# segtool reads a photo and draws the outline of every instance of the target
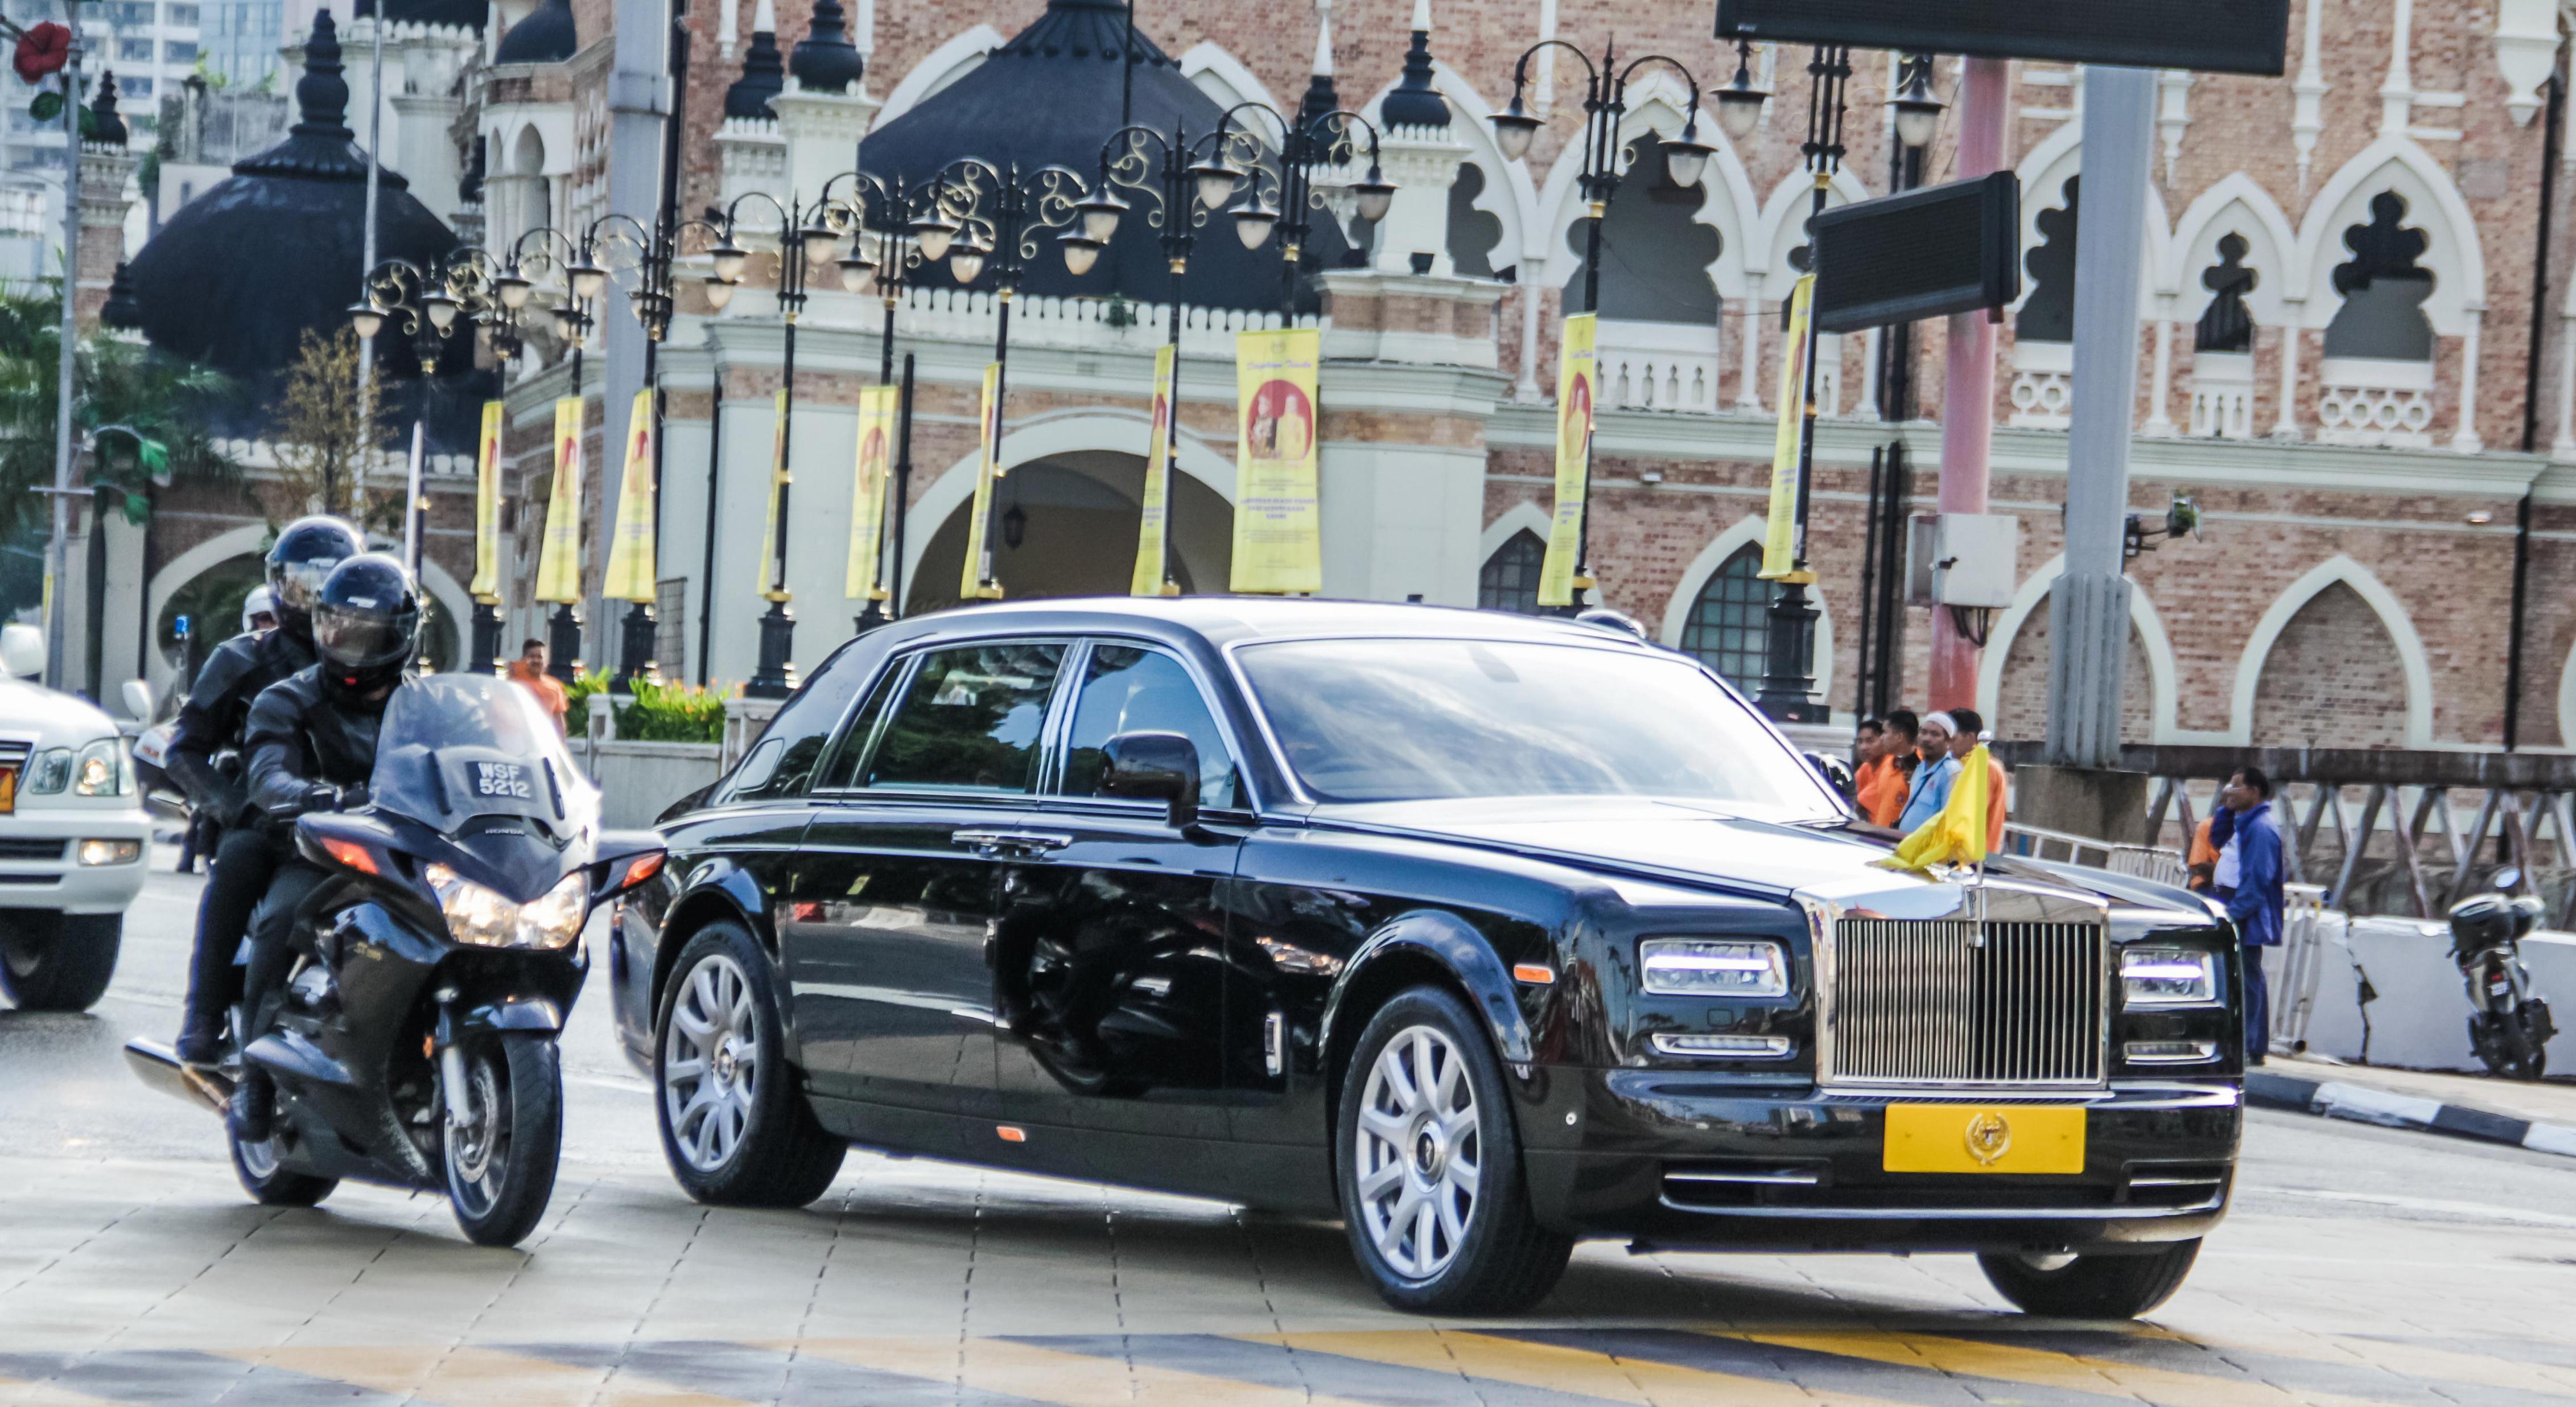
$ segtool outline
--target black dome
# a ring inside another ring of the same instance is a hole
[[[235,165],[233,175],[177,211],[131,261],[129,275],[145,335],[154,346],[216,367],[244,381],[258,405],[296,357],[304,330],[328,334],[346,323],[345,308],[359,297],[365,218],[367,160],[343,120],[348,97],[335,25],[327,9],[317,15],[297,93],[302,118],[281,144]],[[407,191],[404,178],[388,170],[380,173],[378,255],[425,264],[456,247],[456,235]],[[405,338],[387,338],[378,350],[388,375],[416,374]]]
[[[538,8],[505,32],[495,51],[493,62],[497,65],[558,63],[571,59],[579,49],[573,12],[569,0],[546,0]]]
[[[972,71],[867,137],[859,151],[862,170],[917,185],[960,156],[970,154],[1026,173],[1051,163],[1071,168],[1090,184],[1098,175],[1101,147],[1121,125],[1121,48],[1126,32],[1124,0],[1052,0],[1040,18]],[[1120,188],[1134,205],[1094,270],[1079,279],[1067,273],[1047,234],[1023,282],[1025,292],[1045,296],[1105,296],[1115,291],[1131,299],[1166,301],[1175,286],[1154,228],[1146,222],[1152,198]],[[1243,249],[1228,215],[1218,214],[1201,227],[1179,293],[1192,305],[1276,311],[1281,304],[1283,251],[1278,234],[1256,251]],[[1169,134],[1178,123],[1192,142],[1215,130],[1223,110],[1180,73],[1177,64],[1139,32],[1132,81],[1132,121]],[[1308,271],[1341,264],[1349,246],[1331,215],[1316,210],[1301,261]],[[915,274],[935,288],[956,286],[944,266]],[[1300,280],[1299,311],[1312,311],[1316,302],[1309,278]],[[989,268],[974,287],[993,288],[995,274]],[[1257,112],[1237,119],[1267,124]]]
[[[818,0],[811,16],[807,38],[795,44],[788,61],[789,71],[806,91],[842,93],[864,77],[865,62],[846,32],[846,13],[839,0]]]
[[[724,117],[758,119],[774,117],[769,100],[783,91],[785,70],[782,56],[777,47],[773,30],[758,29],[753,32],[744,56],[742,72],[728,88],[724,100]]]

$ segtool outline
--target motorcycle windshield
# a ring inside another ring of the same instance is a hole
[[[562,841],[592,832],[598,817],[598,793],[577,769],[550,715],[520,686],[488,675],[438,674],[406,679],[387,701],[369,793],[376,807],[452,835],[476,817],[503,816],[532,821]]]

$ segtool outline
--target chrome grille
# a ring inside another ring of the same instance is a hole
[[[1955,920],[1919,921],[1841,918],[1834,922],[1824,949],[1820,1078],[1829,1083],[1876,1086],[2075,1087],[2103,1084],[2106,1067],[2109,953],[2101,924]]]

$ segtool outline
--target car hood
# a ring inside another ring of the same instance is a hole
[[[1754,805],[1623,797],[1499,799],[1392,803],[1318,808],[1314,822],[1499,849],[1582,867],[1647,876],[1782,900],[1804,894],[1898,918],[1946,914],[1956,906],[1959,886],[1947,879],[1883,866],[1900,836],[1860,821],[1799,819]],[[1997,856],[1984,867],[1990,876],[2115,904],[2176,908],[2200,918],[2197,901],[2180,901],[2166,887],[2097,871]]]
[[[38,747],[78,747],[119,733],[117,727],[107,713],[78,697],[46,689],[19,679],[0,677],[0,735],[32,739]]]

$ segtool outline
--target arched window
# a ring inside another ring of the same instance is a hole
[[[1719,312],[1718,295],[1707,271],[1723,249],[1720,231],[1695,219],[1706,197],[1702,186],[1681,187],[1670,178],[1661,141],[1649,133],[1634,142],[1635,163],[1610,200],[1602,231],[1601,317],[1612,320],[1713,325]],[[1574,269],[1565,286],[1563,307],[1567,313],[1586,312],[1584,260],[1589,249],[1589,220],[1576,220],[1566,235]]]
[[[1759,545],[1747,544],[1728,558],[1703,584],[1684,625],[1680,648],[1701,659],[1748,693],[1758,689],[1765,670],[1767,621],[1770,587],[1757,576],[1761,555]]]
[[[2195,328],[2195,351],[2243,354],[2252,350],[2255,327],[2244,298],[2259,283],[2259,274],[2242,263],[2250,250],[2247,239],[2233,232],[2222,236],[2215,247],[2221,261],[2203,272],[2201,282],[2213,295]]]
[[[2039,240],[2023,257],[2031,291],[2016,315],[2015,330],[2017,341],[2071,343],[2076,266],[2076,251],[2080,222],[2080,176],[2068,178],[2063,188],[2063,207],[2044,210],[2034,219]]]
[[[2430,244],[2424,231],[2406,227],[2406,202],[2393,192],[2382,192],[2370,202],[2371,221],[2347,228],[2342,241],[2354,257],[2333,270],[2333,284],[2345,300],[2326,330],[2323,349],[2325,356],[2430,362],[2434,353],[2434,331],[2421,306],[2433,289],[2433,274],[2418,263]]]
[[[1459,277],[1492,278],[1495,272],[1490,256],[1502,242],[1502,226],[1499,217],[1476,207],[1476,201],[1484,192],[1487,184],[1482,168],[1473,162],[1463,162],[1449,191],[1445,245]]]
[[[1537,615],[1539,583],[1546,545],[1534,532],[1524,529],[1517,532],[1492,554],[1479,571],[1479,608]]]

